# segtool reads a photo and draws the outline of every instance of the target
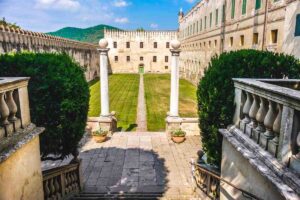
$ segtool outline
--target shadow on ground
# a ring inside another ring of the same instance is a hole
[[[125,149],[113,147],[101,147],[81,152],[80,156],[82,159],[82,165],[84,180],[84,192],[99,193],[157,193],[163,195],[167,189],[166,187],[168,182],[167,177],[168,170],[165,166],[165,160],[152,150],[147,150],[139,148],[129,148]]]

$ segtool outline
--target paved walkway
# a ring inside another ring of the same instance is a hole
[[[140,132],[132,133],[120,133],[115,133],[109,140],[104,143],[96,143],[91,139],[83,146],[80,152],[80,156],[82,159],[82,165],[84,180],[84,192],[135,192],[140,193],[155,192],[161,192],[165,195],[189,195],[193,194],[191,171],[189,163],[191,159],[197,157],[197,151],[201,149],[200,138],[196,136],[187,137],[187,140],[181,144],[174,144],[163,132],[155,133]]]
[[[136,129],[137,132],[143,132],[147,131],[147,125],[146,108],[145,98],[144,87],[144,79],[143,74],[140,74],[139,92],[138,97],[137,117],[136,124],[138,125]]]

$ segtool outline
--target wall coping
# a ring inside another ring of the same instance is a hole
[[[240,130],[234,126],[232,126],[227,129],[219,129],[219,131],[228,142],[247,160],[258,172],[272,183],[281,195],[287,199],[298,199],[300,192],[300,181],[297,175],[291,170],[285,167],[283,163],[280,162],[275,158],[268,152],[264,150],[257,144],[249,138]]]
[[[31,124],[24,129],[20,129],[15,132],[14,133],[11,137],[3,138],[5,139],[0,140],[0,164],[9,158],[9,157],[20,149],[25,145],[41,134],[45,129],[46,128],[41,127],[37,127],[33,124]]]

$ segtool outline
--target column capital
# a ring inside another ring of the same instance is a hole
[[[107,54],[110,49],[111,48],[98,48],[97,51],[101,53],[99,54]]]
[[[180,49],[170,49],[170,51],[173,57],[174,56],[179,56],[181,51]]]

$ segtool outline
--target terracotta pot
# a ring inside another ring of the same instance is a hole
[[[185,141],[185,137],[183,135],[182,137],[176,136],[172,136],[172,138],[173,142],[177,143],[181,143]]]
[[[98,143],[102,143],[103,142],[106,140],[106,136],[99,136],[93,135],[93,139]]]

